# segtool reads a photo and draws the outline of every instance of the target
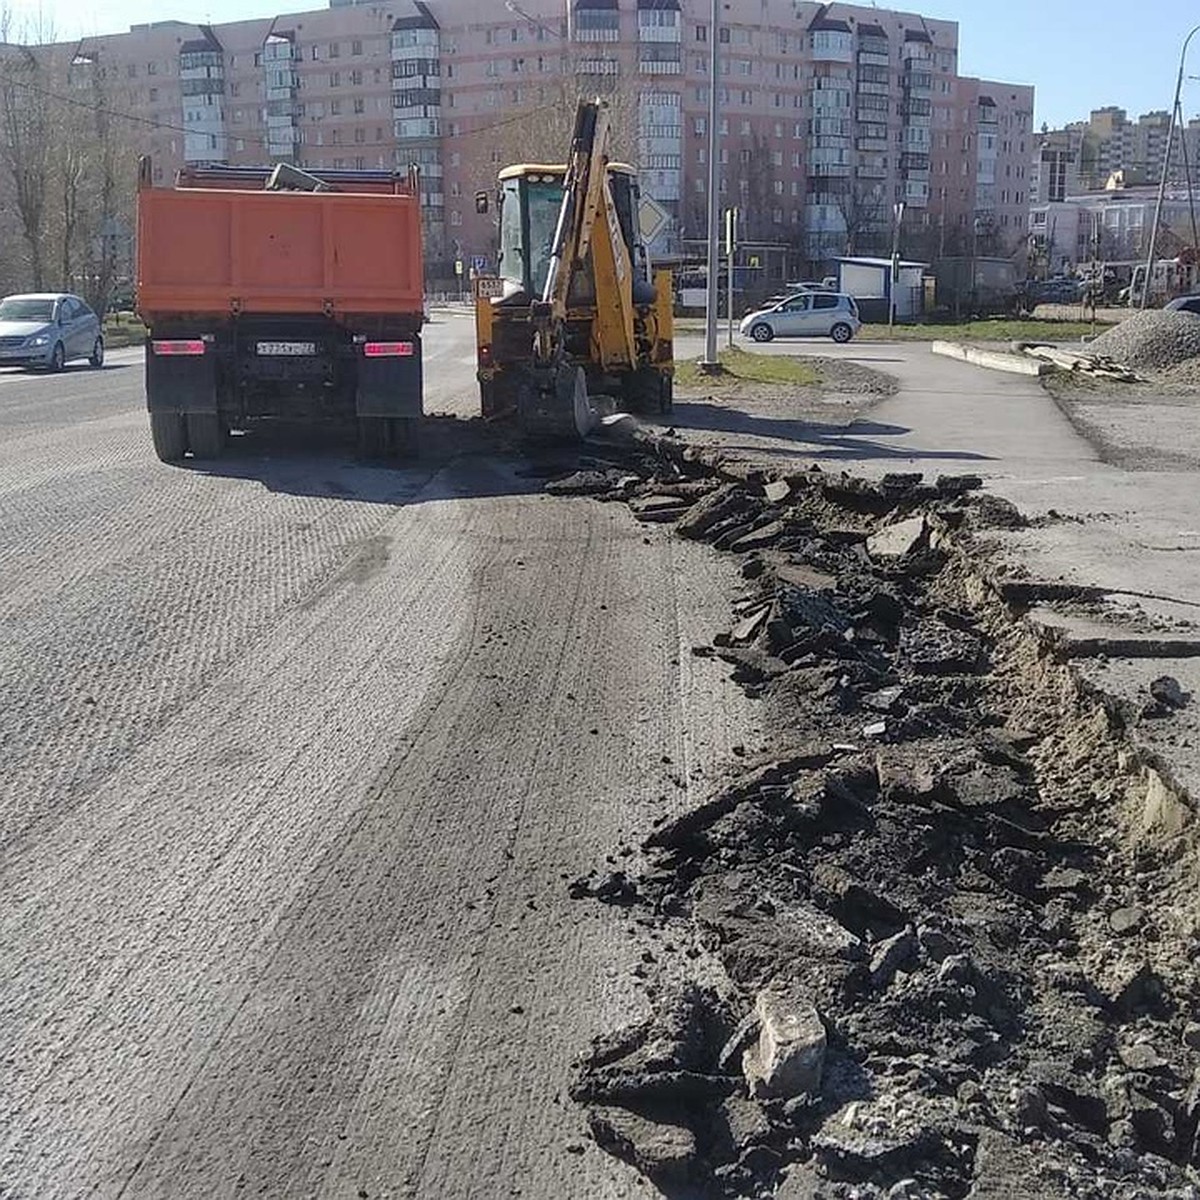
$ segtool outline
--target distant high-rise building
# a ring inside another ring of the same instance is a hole
[[[335,0],[329,8],[217,25],[163,21],[69,46],[77,70],[99,73],[106,105],[139,121],[130,127],[163,183],[184,163],[291,161],[308,168],[421,168],[428,257],[433,273],[451,273],[455,260],[489,259],[496,240],[490,217],[477,214],[472,198],[507,163],[565,153],[564,117],[579,94],[604,94],[612,105],[617,154],[640,167],[644,188],[673,218],[653,249],[682,255],[700,248],[706,227],[710,30],[708,0],[526,0],[481,5],[475,0],[399,0],[352,4]],[[991,253],[1012,252],[1026,236],[1033,143],[1033,88],[959,76],[957,23],[872,7],[781,0],[726,6],[719,32],[719,204],[740,209],[742,234],[772,278],[842,254],[887,253],[898,206],[903,202],[903,251],[910,256],[962,252],[984,240]]]

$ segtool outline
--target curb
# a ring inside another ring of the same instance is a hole
[[[1023,358],[1005,352],[988,350],[944,341],[934,341],[930,348],[932,353],[947,357],[953,358],[986,368],[1033,377],[1039,377],[1053,370],[1051,364]]]

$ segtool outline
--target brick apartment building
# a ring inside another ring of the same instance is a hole
[[[99,73],[111,107],[139,115],[138,147],[153,155],[155,180],[167,183],[181,163],[290,161],[312,169],[421,165],[428,254],[433,275],[446,273],[452,260],[491,256],[495,231],[471,199],[503,163],[524,159],[545,136],[550,108],[568,93],[608,94],[623,115],[616,152],[642,170],[643,187],[673,218],[653,249],[673,255],[700,248],[706,221],[710,37],[708,0],[401,0],[341,4],[329,8],[212,26],[165,20],[69,47],[74,77]],[[783,0],[726,3],[719,32],[719,184],[721,205],[740,208],[743,236],[759,247],[775,279],[844,253],[881,253],[890,249],[894,205],[905,203],[902,249],[906,255],[1014,252],[1026,237],[1032,140],[1033,88],[959,76],[957,23],[868,7]]]

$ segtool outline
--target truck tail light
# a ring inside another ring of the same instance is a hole
[[[151,342],[153,354],[160,356],[196,356],[205,354],[206,346],[204,339],[156,339]]]
[[[365,357],[373,358],[384,357],[412,357],[415,349],[413,341],[398,341],[374,342],[368,341],[363,344],[363,352]]]
[[[493,364],[493,353],[491,344],[480,344],[478,351],[478,360],[480,368],[490,368]]]

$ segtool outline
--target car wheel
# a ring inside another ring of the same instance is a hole
[[[853,331],[850,325],[840,322],[832,327],[830,334],[832,340],[839,344],[843,344],[849,342],[853,336]]]
[[[89,360],[89,364],[94,368],[101,368],[104,363],[105,348],[103,338],[99,336],[95,340]]]
[[[48,365],[48,370],[53,373],[61,372],[65,364],[65,353],[63,345],[59,342],[54,345]]]
[[[757,342],[764,343],[771,341],[774,335],[772,327],[765,323],[758,323],[751,328],[750,333],[751,338]]]

